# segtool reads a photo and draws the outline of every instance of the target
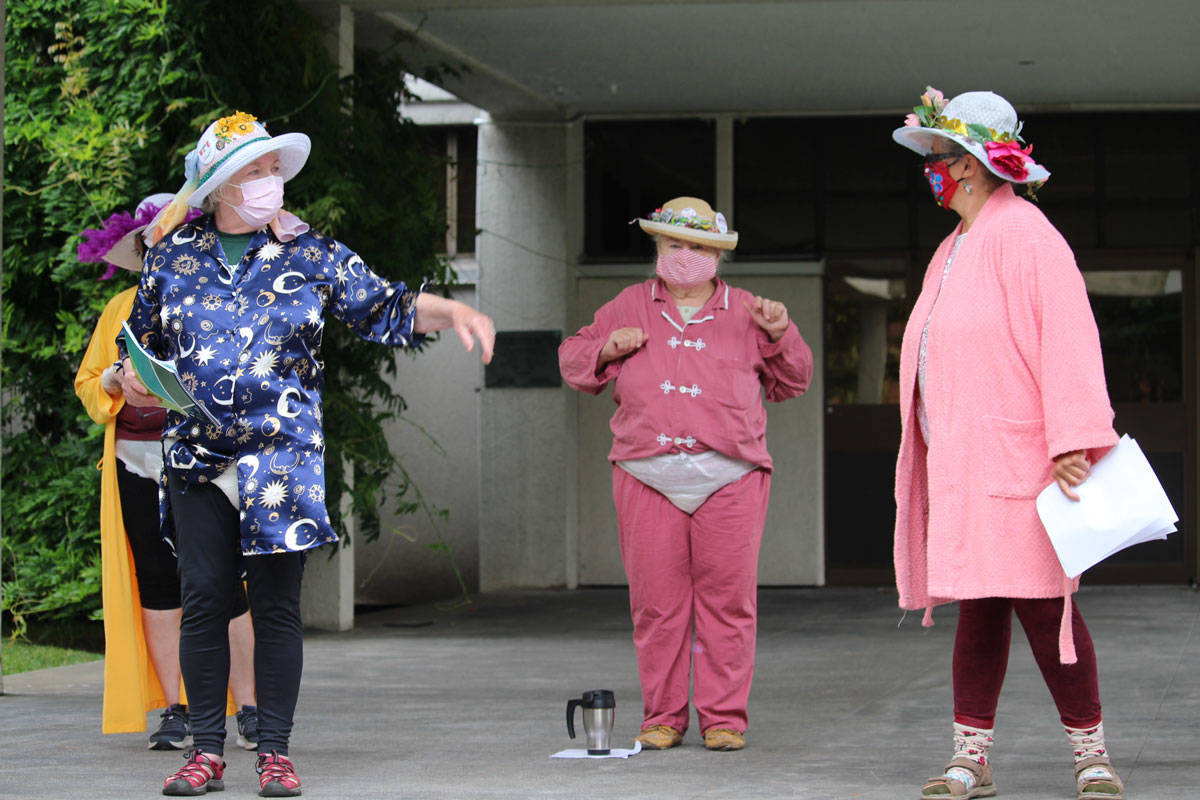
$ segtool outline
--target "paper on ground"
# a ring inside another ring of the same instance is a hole
[[[1037,510],[1066,574],[1073,578],[1114,553],[1138,543],[1165,538],[1175,530],[1178,517],[1148,461],[1135,440],[1125,434],[1116,446],[1093,466],[1086,481],[1074,489],[1081,499],[1074,502],[1064,495],[1056,482],[1042,491],[1036,500]]]
[[[632,749],[623,749],[613,748],[608,755],[589,755],[586,748],[562,750],[550,756],[552,758],[566,758],[570,759],[589,758],[595,759],[614,758],[626,758],[641,752],[641,743],[636,740]]]
[[[189,393],[180,380],[177,369],[173,363],[157,359],[144,349],[127,324],[123,321],[122,326],[125,336],[126,345],[131,363],[138,377],[149,392],[159,398],[165,406],[185,415],[198,411],[213,423],[218,422],[210,412]]]

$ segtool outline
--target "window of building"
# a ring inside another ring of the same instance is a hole
[[[442,175],[438,183],[438,199],[443,233],[436,244],[436,252],[451,259],[463,255],[473,254],[475,250],[476,218],[475,207],[476,199],[477,131],[474,126],[441,126],[424,128],[430,140],[431,153]]]
[[[819,200],[822,174],[820,154],[821,138],[818,121],[768,118],[742,121],[734,125],[734,226],[739,232],[739,256],[794,256],[802,254],[813,256],[821,250],[818,234]]]
[[[588,259],[619,260],[641,260],[649,251],[646,238],[630,220],[648,215],[665,201],[678,196],[694,196],[713,202],[715,198],[715,126],[711,121],[691,120],[607,122],[588,123],[585,128],[585,252]]]

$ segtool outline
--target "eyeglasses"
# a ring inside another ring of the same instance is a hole
[[[942,161],[951,162],[959,160],[963,154],[954,152],[940,153],[929,152],[924,158],[924,163],[928,165]]]

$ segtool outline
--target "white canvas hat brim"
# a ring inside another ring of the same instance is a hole
[[[895,142],[923,156],[931,153],[934,136],[943,138],[961,146],[974,156],[992,173],[1003,180],[1020,184],[1043,181],[1049,178],[1051,173],[1040,165],[1030,165],[1025,180],[1019,180],[1000,172],[992,165],[983,144],[955,132],[916,126],[904,126],[895,130],[892,135]]]
[[[713,247],[718,249],[731,250],[735,249],[738,241],[738,234],[735,230],[726,233],[712,232],[665,223],[660,223],[638,218],[638,223],[642,230],[649,234],[660,234]]]
[[[235,151],[223,162],[197,187],[188,200],[190,206],[199,208],[205,197],[228,180],[245,165],[270,152],[279,151],[280,165],[280,177],[286,182],[300,172],[306,162],[311,149],[311,142],[308,136],[302,133],[285,133],[270,138],[252,142]]]

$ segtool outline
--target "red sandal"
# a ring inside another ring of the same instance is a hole
[[[259,754],[256,769],[260,777],[260,788],[259,795],[265,797],[292,797],[301,795],[300,787],[301,783],[290,760],[273,750],[270,754]]]
[[[224,790],[223,773],[226,764],[218,757],[205,753],[198,747],[184,754],[187,761],[186,765],[171,775],[165,780],[162,794],[170,796],[198,796],[210,791],[220,791]]]

